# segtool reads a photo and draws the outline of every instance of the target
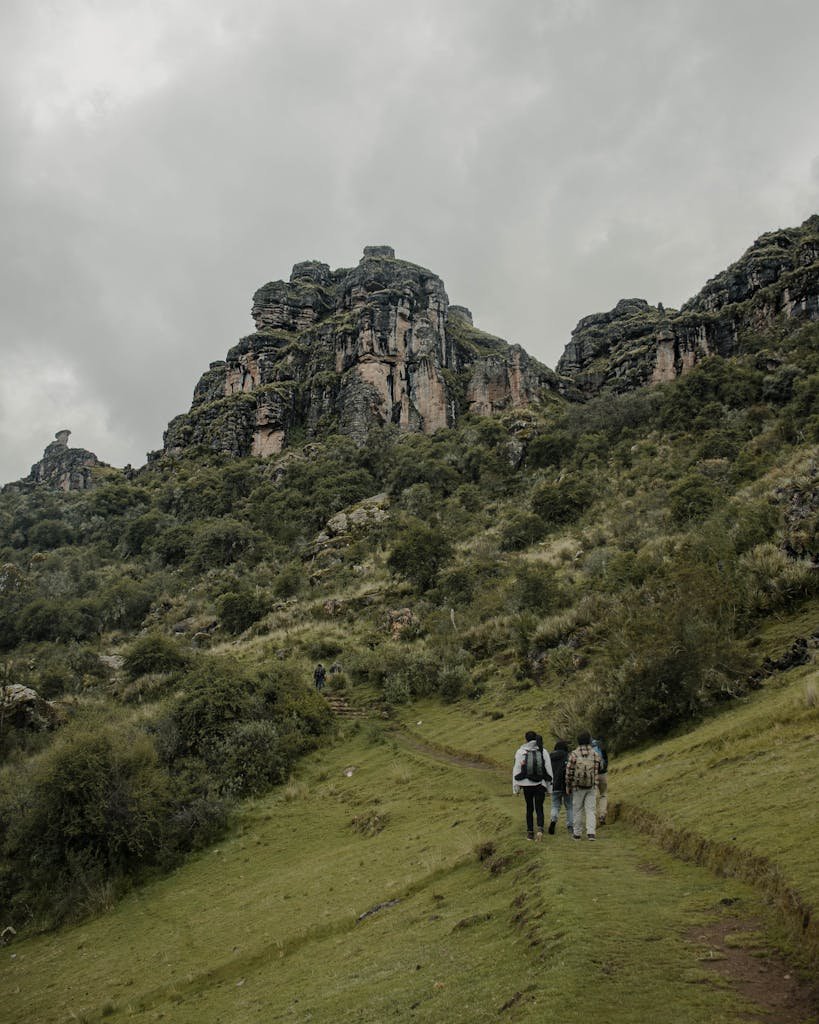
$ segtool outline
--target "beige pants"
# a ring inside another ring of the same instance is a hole
[[[607,807],[608,803],[607,790],[608,786],[607,773],[598,775],[598,800],[597,809],[599,820],[605,822],[607,815]]]
[[[586,835],[594,835],[596,831],[596,808],[597,792],[596,787],[585,789],[573,789],[572,793],[573,807],[573,835],[579,838],[582,834],[583,824],[583,816],[585,812]]]

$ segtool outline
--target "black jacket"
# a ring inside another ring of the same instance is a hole
[[[552,766],[553,788],[553,792],[563,792],[565,788],[565,771],[568,758],[568,751],[557,749],[550,752],[550,758]]]

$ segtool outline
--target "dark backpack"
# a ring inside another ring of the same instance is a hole
[[[516,781],[528,780],[534,782],[550,781],[550,777],[545,770],[545,764],[543,753],[539,748],[532,750],[528,750],[522,763],[520,772],[516,776]]]
[[[555,749],[550,755],[553,772],[553,781],[555,790],[559,792],[563,791],[565,787],[565,772],[568,753],[561,749]]]

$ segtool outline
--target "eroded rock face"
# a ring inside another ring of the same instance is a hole
[[[45,449],[42,459],[33,465],[28,476],[17,483],[5,485],[10,488],[28,489],[36,485],[43,485],[51,489],[64,491],[87,490],[94,485],[94,468],[106,468],[106,464],[97,459],[96,455],[88,450],[68,447],[69,430],[61,430],[56,433],[55,438]]]
[[[650,305],[643,299],[621,300],[613,310],[581,319],[557,366],[558,375],[571,379],[581,394],[594,394],[604,390],[620,392],[645,385],[671,380],[683,374],[708,355],[730,356],[737,351],[737,338],[742,332],[768,328],[781,319],[819,321],[819,215],[813,216],[800,227],[768,233],[760,237],[741,259],[713,279],[678,311]]]
[[[257,332],[240,340],[222,360],[212,363],[195,388],[191,411],[171,421],[165,436],[165,452],[175,454],[194,444],[238,455],[274,455],[282,450],[294,435],[316,438],[334,430],[363,440],[373,425],[394,424],[401,430],[431,432],[450,426],[466,411],[487,414],[533,402],[556,383],[553,374],[518,348],[476,329],[466,307],[450,307],[442,280],[429,270],[397,258],[389,246],[367,246],[357,268],[331,271],[327,264],[311,261],[295,264],[289,282],[271,282],[256,291],[251,309]]]

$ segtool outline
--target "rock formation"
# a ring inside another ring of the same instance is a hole
[[[68,447],[68,441],[71,431],[66,429],[57,432],[54,440],[45,449],[42,459],[33,465],[29,475],[16,483],[5,486],[25,490],[37,485],[43,485],[51,489],[65,491],[86,490],[94,486],[94,468],[107,468],[107,464],[98,460],[95,454],[85,449]]]
[[[594,394],[604,390],[620,392],[648,384],[672,380],[709,355],[729,356],[736,353],[740,334],[765,329],[780,321],[819,320],[819,215],[814,215],[797,228],[781,230],[762,235],[735,264],[709,281],[701,291],[678,311],[651,306],[642,299],[621,300],[612,311],[585,317],[578,324],[557,366],[558,375],[571,380],[581,394]]]
[[[441,278],[419,266],[396,258],[389,246],[367,246],[357,268],[332,270],[325,263],[310,261],[295,264],[289,282],[274,281],[256,290],[251,309],[257,332],[241,339],[222,360],[212,363],[195,388],[191,410],[170,422],[164,438],[164,451],[172,456],[196,445],[232,454],[265,456],[278,453],[295,439],[340,432],[362,440],[373,425],[394,424],[401,430],[431,432],[449,426],[468,411],[483,415],[531,403],[556,385],[555,375],[516,346],[475,329],[468,309],[450,305]]]

